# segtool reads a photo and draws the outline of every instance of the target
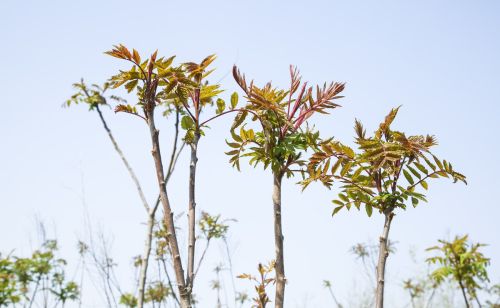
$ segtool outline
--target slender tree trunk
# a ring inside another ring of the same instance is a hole
[[[469,301],[468,301],[466,293],[465,288],[461,280],[459,280],[459,283],[461,290],[465,303],[466,307],[469,308],[470,306]]]
[[[196,188],[196,170],[198,158],[197,157],[197,148],[200,135],[199,131],[194,132],[194,139],[190,145],[191,149],[190,169],[189,176],[189,195],[188,218],[188,252],[187,279],[186,284],[188,288],[192,291],[194,283],[194,269],[195,257],[196,227],[196,211],[196,200],[195,196]]]
[[[186,288],[184,276],[184,272],[179,250],[174,222],[174,217],[171,208],[166,189],[166,185],[159,143],[159,132],[156,128],[154,120],[154,107],[150,107],[147,119],[152,142],[152,155],[154,159],[158,184],[159,184],[160,198],[164,212],[164,221],[167,228],[167,238],[168,244],[172,253],[172,260],[180,297],[181,305],[182,308],[190,308],[191,306],[189,299],[191,291]]]
[[[379,255],[377,267],[377,275],[376,298],[376,308],[383,308],[384,304],[384,297],[385,275],[385,271],[386,261],[389,253],[388,246],[388,237],[392,220],[394,215],[391,211],[385,214],[385,221],[384,225],[383,232],[379,240]]]
[[[160,198],[158,197],[155,204],[153,208],[148,211],[148,217],[146,238],[144,250],[141,260],[141,264],[139,280],[138,295],[138,308],[143,308],[144,304],[144,297],[146,285],[147,273],[152,246],[154,225],[155,223],[155,216],[160,202]],[[173,146],[169,164],[167,172],[165,179],[165,186],[169,180],[174,168],[176,163],[177,145],[179,129],[179,112],[177,109],[176,114],[176,120],[174,125],[175,131]]]
[[[275,308],[283,308],[284,304],[285,285],[286,283],[284,265],[283,241],[284,239],[282,229],[281,206],[281,187],[283,175],[281,172],[277,173],[273,172],[273,194],[274,216],[275,247],[276,257],[275,263],[276,279]]]

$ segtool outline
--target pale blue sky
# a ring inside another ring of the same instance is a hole
[[[192,1],[5,1],[0,2],[0,57],[3,61],[0,82],[2,114],[0,163],[0,251],[28,252],[29,238],[34,229],[33,218],[37,215],[56,231],[67,256],[73,257],[76,238],[83,232],[82,203],[79,196],[83,183],[88,210],[95,224],[114,236],[113,254],[121,265],[119,273],[124,280],[131,280],[130,258],[142,251],[144,214],[133,186],[94,113],[89,113],[82,107],[62,110],[61,104],[72,92],[71,84],[83,77],[90,82],[103,82],[123,65],[117,60],[102,54],[114,44],[122,43],[147,54],[157,48],[162,55],[177,54],[179,61],[198,61],[208,54],[218,53],[216,76],[229,92],[237,89],[229,72],[234,62],[250,77],[261,83],[270,80],[285,87],[288,83],[288,64],[296,64],[307,81],[320,82],[333,80],[347,82],[343,107],[330,115],[312,119],[324,133],[350,142],[354,117],[361,119],[372,131],[392,106],[404,105],[394,126],[410,133],[434,133],[440,142],[436,152],[469,177],[469,186],[442,182],[430,184],[429,203],[397,215],[391,231],[391,238],[398,242],[398,253],[389,259],[389,295],[401,294],[401,280],[415,272],[407,250],[414,246],[423,258],[423,248],[448,235],[469,233],[473,240],[491,244],[484,250],[492,259],[492,280],[500,282],[500,204],[495,194],[500,186],[498,163],[489,161],[499,158],[500,72],[500,3],[496,1]],[[309,307],[328,307],[329,299],[321,284],[323,279],[333,280],[338,298],[345,300],[356,291],[352,282],[361,275],[348,250],[355,243],[377,238],[383,220],[379,217],[369,219],[362,213],[343,213],[332,220],[330,200],[334,194],[317,185],[302,193],[293,181],[286,181],[284,196],[284,225],[288,284],[287,301],[290,307],[304,307],[303,300],[308,297]],[[239,220],[231,232],[236,273],[253,271],[257,263],[273,259],[270,191],[271,175],[244,165],[240,174],[227,163],[225,139],[232,119],[226,118],[213,126],[200,145],[198,208]],[[106,110],[106,116],[121,145],[139,175],[150,201],[155,197],[156,188],[146,127],[138,121]],[[187,162],[184,156],[169,187],[174,206],[179,213],[186,205]],[[214,306],[213,293],[206,286],[213,275],[211,269],[216,262],[218,249],[215,245],[197,285],[202,308]],[[161,123],[163,140],[169,143],[171,123]],[[395,308],[405,302],[394,298]]]

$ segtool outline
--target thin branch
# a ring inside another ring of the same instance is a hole
[[[189,107],[183,100],[182,103],[184,107],[184,108],[188,113],[193,120],[196,121],[196,117],[193,115],[189,109]]]
[[[430,173],[415,183],[409,186],[408,187],[406,190],[409,190],[415,187],[419,184],[421,183],[430,177],[432,177],[432,176],[440,173],[441,172],[446,172],[443,170],[437,170],[439,171],[435,171],[431,173]]]
[[[395,174],[394,179],[392,185],[392,193],[394,194],[396,191],[397,186],[397,182],[400,176],[401,172],[403,169],[405,162],[406,158],[405,156],[401,162],[400,160],[400,167],[397,173]]]
[[[166,274],[167,280],[169,286],[172,291],[172,295],[177,304],[180,306],[180,302],[178,298],[174,288],[170,277],[167,269],[166,262],[163,257],[160,257],[161,262],[163,266],[164,270]]]
[[[342,308],[342,305],[340,304],[335,296],[331,286],[329,284],[327,287],[331,296],[335,303],[338,308]]]
[[[260,118],[254,111],[244,108],[236,108],[238,109],[233,109],[223,112],[212,117],[206,120],[199,125],[200,128],[209,122],[219,117],[229,113],[238,111],[243,111],[248,112],[254,115],[258,118],[260,119]]]
[[[232,287],[233,289],[233,293],[235,308],[236,308],[237,304],[237,296],[234,278],[232,260],[231,255],[229,249],[229,245],[226,237],[224,235],[222,238],[224,243],[225,249],[227,255],[229,266],[229,270],[231,278]]]
[[[209,240],[208,238],[204,249],[200,258],[198,262],[197,267],[193,275],[193,281],[196,276],[200,268],[202,262],[209,247],[210,242],[210,238]]]
[[[106,122],[100,109],[98,105],[96,105],[96,109],[103,125],[113,145],[115,150],[120,157],[136,187],[138,193],[145,209],[149,213],[149,206],[139,181],[136,175],[125,156],[120,148]],[[86,93],[87,97],[88,95],[87,91]]]

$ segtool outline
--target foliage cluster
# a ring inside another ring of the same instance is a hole
[[[20,257],[10,254],[6,256],[0,256],[0,306],[19,304],[32,306],[38,300],[42,300],[46,305],[50,304],[56,307],[60,305],[64,307],[65,302],[77,300],[79,296],[79,286],[73,281],[66,280],[65,268],[67,263],[65,259],[58,258],[56,254],[58,249],[57,243],[54,239],[45,241],[40,249],[34,251],[30,257]]]

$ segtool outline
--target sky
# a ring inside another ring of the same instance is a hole
[[[315,116],[312,120],[324,135],[333,136],[348,143],[352,140],[354,118],[360,119],[372,132],[391,108],[402,105],[394,127],[412,134],[435,134],[440,142],[434,153],[454,163],[454,168],[468,176],[468,186],[444,181],[431,183],[427,203],[396,214],[390,236],[397,244],[397,252],[389,257],[387,293],[391,307],[403,307],[406,302],[400,282],[424,268],[425,249],[441,238],[450,238],[457,234],[468,234],[473,241],[489,244],[483,252],[491,258],[491,280],[500,282],[500,204],[495,194],[500,184],[500,166],[495,160],[500,154],[498,138],[500,107],[500,3],[496,1],[129,1],[5,1],[0,2],[0,30],[2,69],[0,81],[2,119],[0,123],[0,251],[27,255],[36,245],[36,220],[44,221],[50,236],[57,236],[64,256],[75,263],[77,239],[85,236],[84,218],[88,214],[92,225],[112,239],[111,253],[119,265],[117,274],[127,287],[132,279],[131,258],[142,251],[146,218],[133,184],[107,138],[96,114],[82,106],[66,109],[60,106],[73,92],[71,84],[83,78],[90,83],[101,83],[127,65],[102,53],[121,43],[146,55],[158,49],[160,55],[177,55],[177,62],[199,61],[209,54],[217,54],[215,80],[220,81],[227,97],[237,89],[230,72],[233,63],[259,84],[270,81],[285,88],[288,84],[288,65],[298,65],[305,80],[315,83],[337,81],[346,83],[342,107],[327,116]],[[331,218],[333,191],[315,184],[303,193],[292,178],[284,182],[283,207],[287,285],[287,303],[289,307],[329,307],[331,300],[321,284],[324,279],[332,280],[337,297],[346,304],[353,295],[361,291],[362,270],[349,250],[354,243],[376,241],[382,228],[383,218],[353,211]],[[242,164],[242,172],[233,169],[224,153],[232,119],[228,116],[213,124],[199,145],[197,208],[238,221],[231,224],[229,241],[235,273],[254,272],[257,264],[273,259],[271,173]],[[147,127],[136,119],[104,109],[105,117],[138,176],[150,201],[157,193]],[[188,151],[182,155],[169,189],[174,209],[179,214],[187,205]],[[198,282],[200,307],[214,307],[214,292],[208,287],[223,246],[216,244],[209,253]],[[162,120],[159,125],[165,153],[172,138],[172,121]],[[238,288],[251,291],[250,283],[238,282]],[[86,303],[87,307],[100,307],[97,299]],[[417,252],[417,264],[413,263],[410,251]]]

